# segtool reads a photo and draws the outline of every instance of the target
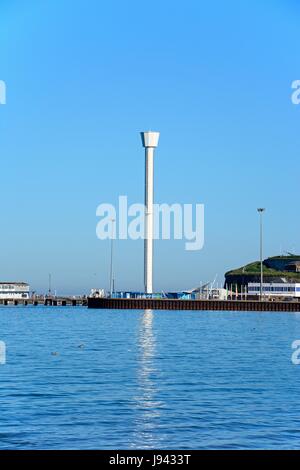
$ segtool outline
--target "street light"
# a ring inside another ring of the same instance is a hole
[[[50,298],[52,291],[51,293],[52,289],[52,277],[51,273],[49,273],[48,278],[48,286],[49,286],[48,291],[48,295]]]
[[[112,299],[112,295],[114,290],[114,282],[113,263],[113,249],[114,233],[114,229],[115,219],[112,218],[111,221],[111,228],[112,226],[111,233],[111,249],[110,268],[110,296]]]
[[[258,208],[257,210],[260,216],[260,301],[262,300],[263,294],[263,213],[265,212],[265,208]]]

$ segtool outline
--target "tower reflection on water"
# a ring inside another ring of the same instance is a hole
[[[138,337],[138,347],[137,386],[136,394],[134,398],[135,404],[135,427],[133,437],[132,447],[152,448],[158,446],[159,442],[163,439],[163,435],[158,429],[163,405],[162,401],[157,400],[159,389],[160,372],[157,367],[156,355],[157,347],[156,338],[153,329],[154,315],[153,310],[145,310],[140,319]]]

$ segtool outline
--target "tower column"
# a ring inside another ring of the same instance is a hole
[[[154,148],[157,148],[159,137],[159,132],[142,132],[141,134],[143,146],[145,147],[145,229],[144,252],[144,283],[145,293],[153,294],[153,228],[154,230],[153,221],[153,212],[154,192],[153,188],[154,172]]]

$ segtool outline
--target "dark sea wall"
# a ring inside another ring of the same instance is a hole
[[[88,307],[96,309],[112,309],[125,310],[129,309],[136,310],[182,310],[223,311],[249,311],[282,312],[300,312],[300,302],[277,302],[259,301],[245,300],[241,301],[237,300],[232,301],[230,300],[225,301],[219,300],[180,300],[158,299],[121,299],[99,298],[88,298]]]

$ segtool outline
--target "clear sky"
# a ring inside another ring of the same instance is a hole
[[[279,254],[281,250],[300,252],[299,184],[300,164],[299,155],[300,107],[291,103],[291,82],[300,78],[299,30],[300,8],[297,0],[216,0],[212,2],[165,0],[142,1],[56,0],[0,0],[0,79],[7,83],[7,106],[0,106],[1,191],[0,280],[26,280],[38,292],[47,290],[48,272],[52,273],[54,287],[58,293],[88,293],[91,287],[108,287],[109,267],[109,242],[96,239],[96,207],[103,202],[116,203],[119,195],[127,194],[130,202],[143,202],[144,157],[139,135],[140,130],[160,130],[161,138],[155,161],[155,202],[205,203],[205,246],[200,252],[186,252],[182,241],[160,241],[155,244],[155,290],[170,290],[192,287],[216,276],[221,283],[225,271],[256,259],[259,255],[258,206],[266,207],[265,222],[265,256]],[[117,241],[116,246],[116,288],[121,289],[143,289],[143,242]]]

